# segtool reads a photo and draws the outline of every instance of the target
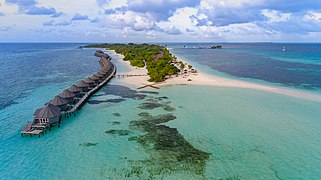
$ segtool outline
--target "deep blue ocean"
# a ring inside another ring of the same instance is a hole
[[[77,115],[63,120],[61,128],[54,128],[43,137],[20,137],[20,130],[26,122],[31,120],[35,110],[73,84],[93,74],[99,70],[98,58],[93,56],[95,49],[79,49],[82,44],[34,43],[0,43],[0,179],[124,179],[130,177],[130,179],[320,179],[321,155],[320,151],[321,119],[320,102],[268,92],[251,89],[223,87],[195,86],[172,86],[140,91],[116,78],[90,99]],[[168,47],[173,54],[190,62],[199,70],[207,73],[235,79],[291,88],[319,94],[321,90],[321,44],[230,43],[211,44],[167,43]],[[143,131],[133,128],[132,123],[144,117],[152,119],[173,118],[157,126],[159,135],[153,131]],[[117,67],[119,73],[127,73],[127,67],[115,53],[108,51]],[[210,154],[208,159],[195,159],[195,155],[203,152]],[[223,49],[199,49],[198,46],[209,47],[213,45],[222,45]],[[151,104],[156,106],[149,109],[145,104]],[[178,142],[185,148],[176,147]],[[185,159],[178,162],[177,157]]]
[[[95,62],[96,58],[92,56],[93,51],[87,50],[79,50],[78,47],[82,44],[52,44],[42,43],[38,44],[30,43],[18,43],[20,44],[12,43],[0,43],[0,63],[1,61],[0,70],[1,74],[0,79],[0,110],[11,105],[11,104],[16,103],[15,100],[24,97],[28,92],[28,90],[47,85],[51,83],[64,83],[62,82],[77,80],[81,78],[86,74],[93,72],[99,68],[99,65]],[[91,63],[88,59],[93,61]]]
[[[186,58],[191,59],[225,74],[239,78],[246,78],[251,81],[256,80],[277,84],[277,85],[316,91],[321,91],[321,44],[306,44],[258,43],[220,43],[216,44],[212,43],[194,43],[190,44],[186,43],[175,43],[173,44],[166,44],[171,48],[173,53]],[[214,45],[222,45],[223,49],[205,49]],[[285,51],[281,51],[284,47]],[[200,46],[204,49],[199,49]]]

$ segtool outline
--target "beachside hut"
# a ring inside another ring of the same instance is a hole
[[[76,97],[80,97],[81,88],[80,88],[75,85],[73,85],[67,89],[69,91],[74,94],[75,94]]]
[[[56,97],[49,102],[49,103],[58,107],[62,110],[64,110],[62,111],[66,110],[68,102],[68,101],[63,98],[59,96],[54,96]]]
[[[81,89],[81,92],[87,92],[89,87],[88,84],[83,81],[80,82],[75,85],[76,86]]]
[[[89,78],[88,78],[83,81],[87,84],[88,84],[89,87],[94,87],[95,85],[95,81]]]
[[[74,102],[74,98],[76,95],[68,90],[64,90],[61,94],[58,95],[68,101],[69,104],[72,104]]]
[[[36,110],[34,114],[34,120],[33,124],[51,124],[58,123],[61,115],[60,108],[50,103],[47,103],[44,107]]]

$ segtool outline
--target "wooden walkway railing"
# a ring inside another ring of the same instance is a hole
[[[136,76],[148,76],[148,74],[116,74],[115,76],[119,78],[131,77]]]
[[[79,101],[79,102],[74,105],[72,109],[68,111],[64,114],[62,115],[64,115],[68,114],[73,113],[77,110],[81,108],[87,101],[91,96],[99,90],[108,82],[115,76],[116,71],[116,67],[112,62],[113,66],[113,70],[111,74],[103,81],[95,87],[86,93]]]

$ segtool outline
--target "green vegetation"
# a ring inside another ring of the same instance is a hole
[[[173,75],[180,70],[170,63],[171,61],[177,58],[171,54],[165,47],[157,45],[143,44],[136,44],[130,43],[128,44],[92,44],[87,46],[83,46],[80,48],[104,48],[117,51],[116,52],[125,56],[124,59],[125,61],[129,61],[132,66],[140,67],[144,67],[146,62],[148,73],[150,77],[149,81],[154,82],[160,82],[165,80],[165,76],[169,76]]]

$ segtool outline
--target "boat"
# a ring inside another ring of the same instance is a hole
[[[282,51],[283,52],[285,52],[286,51],[285,46],[283,46]]]

